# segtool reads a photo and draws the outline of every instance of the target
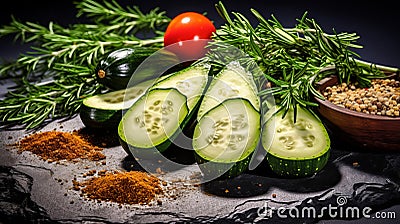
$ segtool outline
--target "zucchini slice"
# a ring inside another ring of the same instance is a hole
[[[284,118],[282,118],[283,111],[273,114],[264,125],[261,136],[263,148],[268,152],[266,158],[272,170],[279,175],[283,176],[300,177],[309,176],[314,174],[321,170],[326,164],[328,160],[330,152],[330,139],[324,126],[321,121],[308,111],[298,106],[296,122],[293,119],[293,109],[288,112]],[[271,110],[278,111],[277,106]]]
[[[198,103],[204,92],[207,86],[208,82],[208,74],[210,70],[211,66],[208,64],[197,64],[199,65],[192,66],[175,73],[165,78],[163,78],[152,86],[152,88],[175,88],[187,97],[188,102],[187,102],[189,110],[193,110]]]
[[[197,123],[194,133],[194,138],[192,142],[195,153],[195,157],[204,175],[211,179],[216,177],[225,178],[230,178],[238,175],[242,173],[247,169],[253,153],[257,147],[260,136],[260,105],[256,87],[251,74],[246,71],[238,62],[233,61],[220,71],[211,82],[202,100],[197,116]],[[240,131],[236,131],[237,124],[243,125]],[[222,135],[224,138],[223,143],[218,140]],[[217,127],[221,125],[225,126],[220,131]]]
[[[205,175],[216,177],[220,176],[230,178],[238,175],[246,170],[249,161],[253,152],[258,145],[260,132],[260,113],[254,107],[249,100],[241,98],[235,98],[233,99],[228,99],[214,108],[208,111],[199,121],[194,131],[193,142],[193,146],[200,168]]]
[[[119,125],[119,134],[122,146],[129,154],[133,154],[136,157],[141,157],[145,158],[149,155],[154,154],[154,151],[150,153],[143,153],[150,150],[141,150],[144,149],[156,148],[161,152],[165,151],[176,137],[180,134],[187,124],[191,122],[197,109],[200,104],[200,100],[208,84],[208,74],[211,66],[204,64],[196,66],[192,66],[182,70],[163,77],[149,89],[148,94],[142,97],[144,100],[138,100],[127,112],[123,117]],[[162,113],[163,105],[168,108],[167,110],[168,116]],[[149,118],[144,120],[139,117],[140,113]],[[164,134],[156,133],[157,129],[165,130]],[[139,121],[139,124],[132,125],[131,123]],[[180,109],[172,106],[180,106]],[[151,102],[148,106],[146,102]],[[157,107],[158,103],[162,106]],[[153,104],[157,101],[157,105]],[[143,127],[135,127],[138,125]],[[169,122],[162,122],[165,120]]]
[[[189,113],[189,110],[186,104],[187,98],[176,89],[170,88],[172,89],[153,89],[143,96],[126,112],[122,118],[118,128],[119,136],[123,142],[122,146],[129,147],[124,149],[129,151],[131,147],[139,149],[151,149],[156,148],[161,152],[165,150],[170,144],[173,138],[180,130],[180,126],[184,121]]]
[[[197,117],[198,120],[206,113],[212,108],[213,108],[227,99],[238,98],[244,98],[250,101],[254,108],[259,111],[260,107],[259,97],[257,95],[257,91],[253,80],[250,74],[243,69],[238,63],[234,61],[229,64],[217,74],[215,78],[211,82],[210,86],[206,92],[199,109]]]
[[[114,91],[102,94],[95,95],[84,99],[79,113],[81,120],[86,127],[95,128],[117,128],[122,116],[122,110],[127,109],[149,89],[153,84],[155,80],[149,80],[138,84],[133,87],[121,90]]]

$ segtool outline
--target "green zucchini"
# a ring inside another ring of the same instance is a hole
[[[120,121],[118,129],[121,144],[126,151],[136,157],[140,157],[145,158],[157,152],[163,152],[170,146],[172,142],[182,131],[189,122],[195,113],[208,83],[208,74],[210,69],[210,65],[199,65],[189,67],[181,71],[174,73],[154,84],[144,96],[133,104],[131,108],[127,111]],[[158,133],[164,129],[164,133]],[[156,148],[157,151],[151,150]]]
[[[255,109],[260,110],[260,103],[256,88],[253,80],[251,74],[245,71],[237,62],[232,62],[223,69],[218,73],[212,81],[203,99],[198,112],[197,118],[198,120],[206,113],[212,108],[216,106],[222,102],[227,99],[234,98],[244,98],[249,100]]]
[[[152,88],[175,88],[187,97],[189,110],[194,111],[195,106],[200,104],[200,98],[202,98],[205,90],[206,90],[208,83],[208,74],[210,70],[210,64],[197,64],[172,74],[166,77],[162,77],[161,80],[153,85]]]
[[[149,80],[138,84],[132,87],[126,89],[113,91],[88,97],[83,100],[79,113],[80,118],[82,122],[86,127],[93,128],[117,128],[122,116],[122,111],[129,108],[132,104],[144,94],[153,84],[155,80]]]
[[[241,98],[228,99],[206,113],[199,121],[194,130],[193,142],[193,146],[198,164],[204,175],[208,178],[214,178],[218,177],[225,178],[230,178],[238,175],[242,173],[247,169],[251,156],[258,144],[260,132],[260,113],[254,107],[249,100]]]
[[[180,125],[184,122],[189,112],[186,102],[187,98],[176,89],[171,88],[169,89],[153,89],[136,101],[129,110],[125,113],[120,122],[118,129],[119,136],[123,143],[122,146],[129,147],[124,149],[129,152],[132,147],[138,149],[151,149],[156,148],[161,152],[165,150],[170,144],[172,139],[180,129]]]
[[[293,109],[289,110],[285,117],[282,119],[283,111],[278,111],[280,107],[276,106],[267,113],[269,118],[263,126],[261,138],[262,146],[267,152],[266,159],[272,170],[279,175],[291,177],[302,177],[312,175],[323,169],[329,159],[330,149],[330,139],[326,130],[321,121],[308,111],[298,106],[297,111],[296,123],[294,119]]]
[[[160,50],[153,48],[124,48],[113,51],[109,54],[97,64],[95,71],[97,81],[111,89],[116,90],[127,88],[129,83],[129,87],[146,80],[152,79],[162,75],[165,72],[171,67],[179,63],[179,59],[172,53],[165,50]],[[139,69],[141,64],[147,59],[146,63]],[[134,79],[132,78],[134,74]]]
[[[247,169],[252,154],[257,147],[260,136],[260,104],[255,85],[251,75],[242,67],[236,62],[232,62],[219,72],[211,82],[201,103],[197,117],[198,122],[195,128],[194,136],[192,144],[195,151],[195,157],[203,173],[210,178],[219,176],[222,178],[230,178],[238,175],[242,173]],[[238,132],[236,123],[239,123],[244,126]],[[223,122],[224,128],[218,128]],[[213,139],[214,135],[216,138],[217,145]],[[223,140],[218,140],[221,136]]]

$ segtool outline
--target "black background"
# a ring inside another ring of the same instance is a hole
[[[395,5],[396,1],[350,1],[340,0],[332,1],[310,0],[304,1],[270,0],[259,1],[251,0],[224,0],[223,2],[228,11],[240,12],[248,17],[254,25],[255,20],[250,12],[250,8],[254,8],[267,18],[272,14],[285,26],[292,26],[296,23],[296,19],[301,17],[306,10],[310,18],[314,18],[323,28],[326,32],[331,33],[333,28],[338,32],[355,32],[361,37],[358,41],[364,48],[355,50],[364,60],[386,65],[400,67],[400,62],[398,55],[400,48],[399,31],[400,33],[399,10]],[[41,0],[29,1],[14,0],[1,7],[0,20],[0,25],[6,25],[10,23],[12,15],[21,21],[37,22],[45,26],[50,21],[66,26],[72,23],[85,22],[85,18],[76,18],[77,11],[73,1],[60,0],[56,1],[45,1]],[[177,0],[173,1],[159,0],[136,1],[128,0],[117,0],[120,5],[138,5],[145,13],[156,6],[167,13],[171,18],[185,11],[207,12],[207,16],[214,22],[217,28],[224,22],[217,14],[214,7],[216,0]],[[12,36],[0,37],[0,58],[13,59],[20,53],[27,50],[27,46],[13,41]]]

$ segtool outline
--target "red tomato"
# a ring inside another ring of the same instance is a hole
[[[168,26],[164,35],[164,47],[170,46],[169,49],[179,56],[183,60],[195,60],[200,58],[204,56],[207,52],[205,47],[210,40],[213,33],[216,29],[212,22],[208,18],[201,14],[194,12],[186,12],[179,15],[172,19]]]

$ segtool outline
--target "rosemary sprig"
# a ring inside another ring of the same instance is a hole
[[[46,26],[30,22],[23,23],[14,18],[10,24],[5,26],[0,29],[0,37],[6,35],[14,35],[16,40],[20,39],[24,43],[35,43],[30,52],[23,54],[18,58],[17,62],[0,67],[0,76],[7,74],[6,71],[23,69],[25,73],[45,71],[52,68],[52,63],[57,62],[67,63],[69,60],[78,65],[93,64],[97,62],[99,57],[121,47],[128,46],[142,46],[151,45],[162,46],[162,33],[155,37],[147,39],[141,39],[133,35],[141,31],[152,28],[155,32],[157,27],[168,23],[169,18],[164,16],[165,12],[159,12],[156,8],[147,14],[143,14],[138,8],[132,9],[127,7],[126,11],[114,1],[109,2],[105,0],[102,4],[89,0],[85,0],[77,3],[76,7],[81,10],[77,15],[82,16],[85,12],[89,12],[89,17],[93,19],[97,23],[91,24],[74,24],[69,27],[63,27],[53,22],[51,22]]]
[[[169,22],[169,18],[165,16],[165,12],[160,12],[156,8],[145,14],[136,7],[132,8],[119,6],[115,0],[100,3],[92,0],[84,0],[76,3],[78,11],[77,16],[87,16],[94,23],[82,24],[73,24],[65,28],[51,21],[47,26],[30,22],[21,22],[14,18],[11,23],[0,28],[0,36],[13,35],[16,40],[31,44],[30,51],[19,56],[15,61],[0,66],[0,78],[16,78],[16,86],[0,102],[0,114],[1,124],[22,124],[29,128],[34,128],[43,124],[46,120],[68,116],[76,114],[81,104],[83,97],[92,95],[106,88],[98,84],[93,74],[94,68],[102,56],[122,47],[148,47],[161,48],[163,40],[162,35],[163,26]],[[154,34],[149,38],[139,38],[138,36],[150,30]]]
[[[38,83],[29,82],[25,77],[19,80],[18,86],[24,86],[24,88],[17,88],[9,93],[8,97],[0,103],[0,113],[6,125],[11,125],[16,123],[24,125],[28,128],[34,128],[45,122],[49,118],[54,119],[72,115],[78,112],[83,98],[97,92],[102,87],[95,81],[95,77],[88,77],[91,71],[89,67],[82,67],[69,64],[56,64],[54,67],[55,72],[60,72],[64,74],[56,80],[52,79],[42,80]]]
[[[108,24],[108,26],[104,28],[103,32],[110,33],[108,32],[116,30],[120,32],[123,31],[124,34],[132,33],[136,33],[143,30],[156,30],[166,25],[171,20],[165,15],[165,11],[159,12],[159,8],[155,8],[146,14],[142,13],[140,9],[136,5],[132,8],[128,6],[124,8],[118,4],[115,0],[109,1],[105,1],[101,4],[95,1],[91,0],[86,0],[80,3],[77,3],[77,7],[79,10],[77,16],[79,17],[83,15],[89,18],[93,19],[93,21],[101,26],[104,24]],[[98,26],[94,28],[98,31]]]
[[[259,22],[254,28],[245,16],[237,12],[228,13],[223,4],[219,2],[216,6],[217,12],[227,22],[218,29],[210,45],[215,47],[213,51],[223,51],[224,45],[218,45],[218,41],[232,45],[245,52],[261,69],[264,75],[255,77],[257,83],[265,83],[256,79],[264,79],[272,82],[273,88],[265,89],[265,85],[259,85],[261,98],[271,94],[276,97],[276,101],[286,113],[291,108],[295,109],[299,105],[307,109],[317,105],[313,100],[313,96],[324,98],[314,87],[315,82],[322,78],[332,74],[332,72],[337,74],[340,82],[356,81],[365,86],[369,86],[371,78],[385,77],[381,69],[392,72],[399,72],[399,69],[377,65],[359,60],[360,56],[353,52],[350,48],[362,48],[355,42],[360,38],[354,33],[336,33],[333,29],[333,34],[328,34],[319,26],[315,20],[307,17],[307,11],[297,22],[299,23],[292,28],[285,28],[272,14],[270,19],[266,19],[254,9],[250,10]],[[334,67],[330,72],[323,73],[319,71],[327,67]],[[213,62],[219,58],[212,58]],[[252,64],[248,60],[245,64]],[[208,57],[214,57],[210,53]],[[234,57],[228,60],[235,60]],[[236,58],[240,61],[244,59]]]

